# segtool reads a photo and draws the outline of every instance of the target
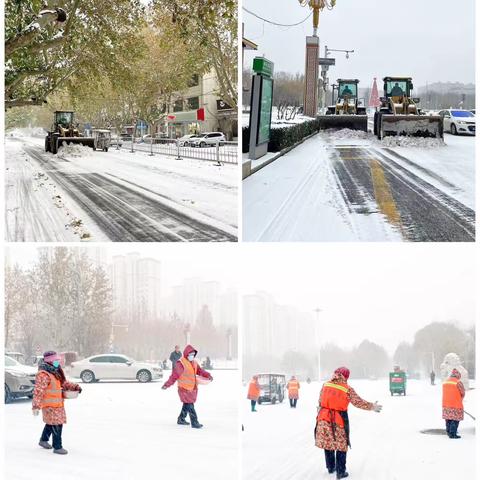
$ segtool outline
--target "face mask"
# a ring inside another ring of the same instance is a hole
[[[56,360],[53,362],[53,366],[56,368],[58,368],[60,365],[60,361]]]
[[[189,361],[193,361],[195,357],[195,354],[189,354],[188,357],[187,357]]]

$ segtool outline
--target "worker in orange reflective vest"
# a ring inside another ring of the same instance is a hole
[[[450,375],[450,377],[445,380],[442,387],[443,391],[442,400],[442,416],[446,423],[446,431],[449,438],[454,439],[462,438],[457,433],[459,422],[464,419],[463,399],[465,395],[465,389],[463,383],[460,381],[461,375],[457,369],[453,369]]]
[[[251,410],[252,412],[256,412],[256,402],[258,401],[261,391],[260,386],[258,380],[258,376],[254,375],[249,383],[248,391],[247,396],[251,403]]]
[[[66,391],[78,391],[80,394],[82,390],[78,384],[67,381],[63,370],[60,364],[61,358],[55,351],[49,351],[44,353],[42,361],[39,363],[38,372],[36,376],[32,405],[32,413],[36,417],[42,409],[43,420],[45,424],[39,444],[44,449],[53,449],[53,453],[64,455],[69,452],[62,445],[62,436],[63,424],[67,423],[63,394]],[[48,443],[52,436],[52,444]]]
[[[342,479],[350,476],[346,471],[346,461],[347,451],[350,444],[349,434],[350,430],[347,410],[350,402],[357,408],[379,412],[383,409],[381,405],[363,400],[347,382],[351,371],[345,367],[341,367],[336,370],[330,381],[325,383],[321,389],[315,433],[315,443],[317,447],[324,449],[325,453],[326,466],[329,473],[336,473],[336,479]]]
[[[187,414],[189,414],[192,428],[198,429],[204,427],[199,422],[194,406],[197,398],[198,388],[197,375],[212,381],[213,377],[199,366],[195,359],[198,352],[191,345],[187,345],[184,350],[183,355],[176,363],[169,378],[161,388],[166,389],[177,382],[178,392],[181,402],[183,403],[181,412],[177,420],[177,424],[182,425],[190,425],[186,420]]]
[[[296,408],[297,403],[299,396],[299,394],[300,384],[294,375],[293,374],[287,385],[288,395],[291,409],[292,408]]]

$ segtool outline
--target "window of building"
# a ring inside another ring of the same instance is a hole
[[[179,112],[183,111],[183,99],[179,99],[181,100],[176,100],[174,103],[174,109],[173,107],[174,112]]]
[[[191,110],[195,110],[199,109],[199,96],[195,97],[188,98],[188,109]]]

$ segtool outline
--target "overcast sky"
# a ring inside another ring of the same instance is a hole
[[[155,258],[162,262],[162,278],[165,282],[165,287],[177,285],[185,278],[198,276],[206,280],[215,280],[221,282],[225,288],[238,286],[237,261],[237,250],[235,244],[174,244],[170,243],[160,244],[155,243],[149,244],[126,244],[110,243],[103,247],[109,260],[113,255],[123,255],[134,252],[139,252],[142,256]],[[7,255],[12,263],[16,262],[25,266],[30,266],[38,259],[38,250],[36,245],[18,243],[7,246]],[[83,248],[93,248],[93,244]]]
[[[311,312],[317,306],[323,310],[320,314],[322,337],[327,341],[332,341],[344,346],[351,346],[359,343],[365,338],[383,345],[392,352],[401,339],[411,341],[416,330],[433,321],[457,321],[460,325],[469,326],[474,323],[475,309],[475,266],[474,245],[414,244],[296,244],[294,248],[287,244],[244,245],[242,289],[247,294],[259,290],[271,293],[279,304],[295,306],[304,312]]]
[[[386,76],[412,76],[414,85],[418,87],[437,81],[458,81],[466,83],[475,81],[474,51],[475,33],[474,0],[338,0],[336,6],[332,11],[324,10],[320,17],[319,35],[322,57],[326,44],[329,48],[355,50],[348,61],[342,53],[334,53],[338,65],[329,71],[330,83],[338,78],[359,78],[361,87],[370,87],[374,77],[380,79]],[[244,65],[249,67],[255,54],[264,55],[274,62],[276,71],[304,72],[305,54],[305,35],[312,35],[312,17],[300,26],[287,29],[267,24],[243,11],[243,19],[245,26],[245,36],[259,45],[258,53],[246,52]],[[301,20],[308,15],[308,9],[300,6],[297,0],[244,0],[245,7],[261,16],[278,23],[291,24]]]

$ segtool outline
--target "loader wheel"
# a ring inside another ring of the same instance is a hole
[[[50,152],[50,146],[49,137],[46,137],[45,140],[45,152]]]
[[[59,142],[57,138],[53,138],[52,141],[51,148],[52,146],[51,151],[52,154],[58,154]]]
[[[450,131],[452,135],[456,135],[458,134],[457,129],[455,125],[455,124],[452,123],[450,127]]]
[[[107,147],[103,150],[106,152],[108,152],[108,147]]]
[[[373,132],[375,136],[378,136],[378,118],[379,114],[380,113],[376,112],[374,114],[374,123]]]

